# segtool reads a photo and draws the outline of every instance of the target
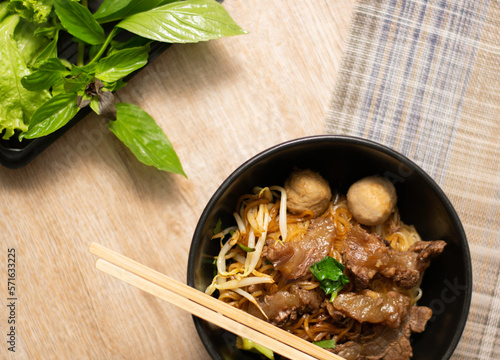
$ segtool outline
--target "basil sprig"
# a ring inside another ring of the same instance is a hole
[[[191,43],[247,33],[234,22],[222,6],[214,0],[188,0],[184,1],[162,0],[104,0],[96,12],[92,13],[87,6],[87,1],[54,0],[39,8],[44,12],[33,17],[23,16],[23,22],[31,22],[34,30],[22,41],[31,41],[33,49],[41,48],[32,58],[26,60],[27,68],[17,67],[19,87],[36,97],[37,109],[28,111],[26,106],[19,106],[19,119],[30,119],[23,124],[18,122],[9,129],[9,122],[4,122],[0,117],[0,131],[5,129],[4,138],[13,134],[15,129],[21,129],[20,139],[46,136],[67,124],[83,107],[90,106],[93,111],[107,120],[107,126],[130,150],[142,162],[162,170],[186,175],[170,141],[151,116],[135,105],[114,102],[113,92],[126,85],[124,78],[146,65],[149,58],[149,48],[151,40],[172,43]],[[17,22],[11,21],[12,17],[6,17],[10,11],[14,14],[33,14],[38,3],[42,4],[43,0],[33,0],[28,3],[0,6],[0,28],[9,29],[13,37]],[[77,60],[73,64],[57,55],[57,46],[61,32],[67,32],[78,44]],[[125,31],[133,34],[126,40],[119,40],[116,35]],[[30,6],[24,12],[18,6]],[[21,53],[17,58],[27,55]],[[2,61],[9,61],[6,56]],[[3,85],[0,81],[0,92]],[[10,104],[9,99],[3,101]]]
[[[327,256],[320,261],[315,263],[309,268],[311,272],[314,276],[320,283],[320,287],[327,295],[332,293],[331,300],[332,302],[340,290],[349,282],[349,278],[343,273],[344,267],[342,264],[335,259],[329,256]]]

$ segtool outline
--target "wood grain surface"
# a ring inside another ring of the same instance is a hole
[[[288,1],[280,0],[226,0],[223,4],[231,15],[249,34],[205,43],[173,46],[150,64],[123,89],[118,92],[118,100],[139,105],[153,116],[172,142],[189,178],[158,171],[139,163],[103,125],[102,120],[95,116],[88,116],[24,168],[14,170],[0,167],[1,232],[0,237],[0,358],[31,359],[210,359],[198,337],[189,314],[100,272],[95,269],[95,257],[88,252],[90,242],[97,242],[180,281],[185,281],[188,253],[194,228],[205,204],[227,175],[248,158],[269,147],[286,140],[322,132],[355,0]],[[16,252],[16,353],[8,352],[7,251],[13,247]]]

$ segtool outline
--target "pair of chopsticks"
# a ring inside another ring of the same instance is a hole
[[[198,317],[274,351],[293,360],[344,360],[343,358],[253,316],[191,287],[184,284],[96,243],[92,243],[89,251],[100,258],[96,262],[97,269],[170,303]]]

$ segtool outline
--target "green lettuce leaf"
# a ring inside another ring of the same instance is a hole
[[[0,67],[2,70],[2,77],[0,77],[0,132],[3,132],[3,138],[8,139],[13,135],[16,130],[23,131],[27,131],[30,118],[40,106],[50,99],[50,95],[48,91],[44,90],[36,91],[29,91],[22,86],[21,79],[30,74],[30,72],[19,50],[17,42],[13,38],[14,31],[20,20],[19,15],[10,15],[3,18],[0,24]],[[32,37],[32,41],[42,41],[37,37]]]
[[[135,105],[124,103],[116,103],[117,115],[117,120],[108,122],[108,128],[130,149],[137,159],[147,165],[153,166],[161,170],[172,172],[186,176],[176,153],[175,152],[171,143],[161,128],[156,123],[152,117],[139,107]]]
[[[24,62],[29,66],[32,64],[33,60],[43,49],[49,42],[48,39],[42,36],[38,37],[33,35],[36,29],[34,25],[22,19],[21,18],[14,31],[13,37],[17,44],[18,50],[22,57]]]
[[[247,33],[243,29],[239,27],[227,12],[222,5],[213,0],[192,0],[188,1],[180,1],[169,4],[144,12],[133,15],[119,22],[116,26],[146,38],[162,42],[177,43],[189,43],[217,39],[226,36],[232,36]]]
[[[53,0],[10,0],[9,6],[9,10],[18,14],[23,18],[32,23],[38,24],[42,24],[47,22],[51,13],[53,6]]]
[[[0,2],[0,21],[4,21],[3,20],[8,14],[8,8],[9,4],[6,2]]]

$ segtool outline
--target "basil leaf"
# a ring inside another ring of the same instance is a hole
[[[74,117],[79,110],[77,103],[77,95],[64,93],[53,97],[42,105],[33,115],[30,121],[29,129],[23,136],[27,138],[38,138],[49,134],[64,126],[70,119]]]
[[[71,73],[72,74],[70,75],[77,76],[81,73],[93,74],[94,73],[97,71],[98,63],[93,62],[95,63],[90,63],[86,65],[80,66],[72,66]]]
[[[149,53],[149,45],[146,46],[126,49],[118,51],[100,60],[96,72],[96,77],[102,81],[111,82],[117,81],[136,70],[147,64]]]
[[[111,46],[107,53],[108,56],[120,50],[137,47],[141,47],[151,43],[152,41],[139,36],[133,36],[128,39],[124,41],[120,41],[114,40],[111,41]]]
[[[114,92],[115,92],[127,85],[127,83],[122,80],[124,79],[120,79],[120,80],[113,82],[110,83],[106,82],[104,88],[109,91]]]
[[[87,84],[93,81],[93,76],[90,75],[86,73],[83,72],[78,75],[77,76],[63,79],[64,88],[65,92],[70,93],[76,93],[79,91],[84,89]]]
[[[321,289],[327,294],[332,294],[331,301],[335,298],[338,292],[343,288],[345,284],[349,283],[349,279],[343,272],[344,266],[336,260],[329,256],[327,256],[320,261],[314,264],[309,268],[314,277],[319,281]]]
[[[100,115],[100,110],[99,97],[97,96],[92,96],[92,98],[89,105],[90,105],[91,109],[97,114]]]
[[[223,7],[214,0],[190,0],[188,1],[180,1],[169,4],[144,12],[133,15],[119,22],[116,26],[127,30],[143,37],[157,41],[175,43],[188,43],[220,38],[226,36],[237,35],[247,33],[238,26]]]
[[[70,74],[59,58],[51,58],[44,61],[38,65],[38,70],[36,70],[27,76],[23,77],[21,81],[22,85],[27,89],[31,91],[43,90],[49,88],[61,80],[65,76]]]
[[[57,31],[54,38],[37,56],[34,60],[33,63],[33,67],[37,68],[38,67],[39,67],[42,62],[51,58],[57,58],[58,55],[57,46],[59,36],[59,32]]]
[[[333,349],[336,347],[336,343],[335,339],[330,339],[332,340],[325,340],[313,342],[313,344],[314,344],[322,348],[329,349]]]
[[[147,165],[155,166],[158,169],[179,174],[186,176],[183,170],[177,155],[167,137],[151,116],[139,107],[131,104],[121,103],[116,104],[117,114],[117,119],[108,123],[109,129],[130,149],[137,159]]]
[[[149,10],[169,2],[177,1],[179,0],[108,0],[104,0],[97,11],[94,13],[94,17],[99,23],[103,23],[122,19],[131,15]]]
[[[73,36],[89,44],[93,45],[102,44],[105,40],[105,36],[103,28],[99,25],[88,8],[74,1],[68,0],[54,0],[55,11],[65,29]]]
[[[54,38],[58,32],[62,27],[59,23],[58,26],[51,26],[37,27],[34,32],[35,37],[36,36],[40,36],[50,38]]]
[[[61,80],[61,82],[59,82],[54,85],[53,86],[51,90],[52,96],[56,96],[60,94],[66,93],[66,91],[64,89],[64,84]]]

